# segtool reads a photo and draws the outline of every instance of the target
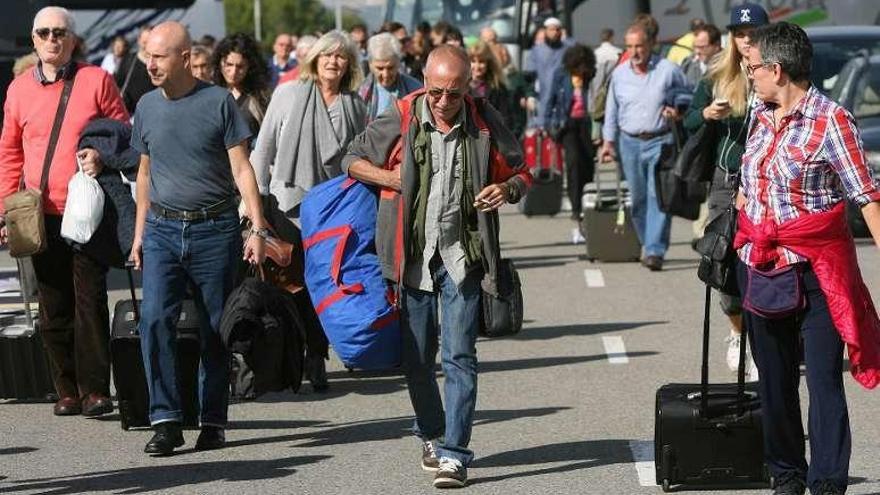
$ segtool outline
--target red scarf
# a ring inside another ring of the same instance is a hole
[[[854,242],[845,219],[845,204],[841,202],[831,210],[821,213],[805,215],[777,226],[772,220],[766,220],[758,225],[753,224],[744,212],[740,210],[734,247],[738,249],[747,243],[752,242],[751,261],[756,264],[774,262],[778,257],[777,246],[781,246],[809,260],[826,300],[833,323],[847,347],[853,377],[864,387],[871,389],[880,384],[880,321],[868,290],[864,283],[858,265]]]

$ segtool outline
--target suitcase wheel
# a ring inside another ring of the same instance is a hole
[[[663,492],[667,492],[667,493],[671,491],[670,481],[667,477],[662,480],[662,488]]]

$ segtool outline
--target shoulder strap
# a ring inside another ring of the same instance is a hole
[[[73,85],[76,73],[75,65],[72,69],[74,73],[65,78],[60,100],[57,109],[51,132],[43,165],[40,186],[41,193],[46,189],[48,182],[48,174],[54,155],[61,128]]]
[[[122,86],[120,89],[120,96],[124,97],[126,91],[132,77],[133,71],[136,64],[138,60],[137,56],[137,52],[135,52],[132,57]]]

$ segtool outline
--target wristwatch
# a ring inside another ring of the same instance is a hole
[[[251,235],[254,235],[263,239],[264,240],[268,239],[270,237],[270,233],[269,229],[265,228],[252,228],[250,231]]]

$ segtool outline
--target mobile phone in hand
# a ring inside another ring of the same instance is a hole
[[[726,99],[718,99],[714,100],[714,103],[720,106],[726,107],[729,106],[729,101]]]

